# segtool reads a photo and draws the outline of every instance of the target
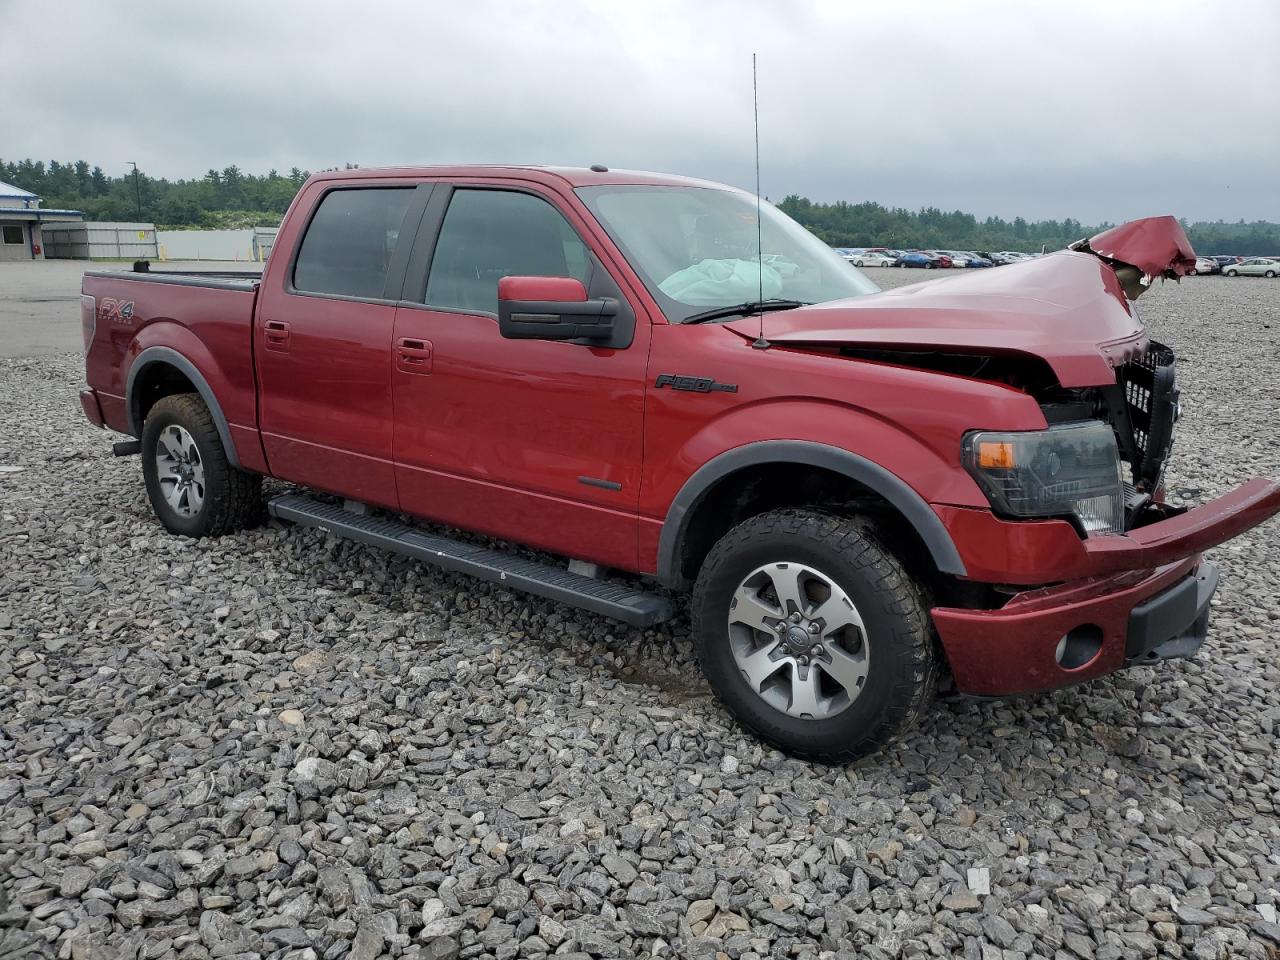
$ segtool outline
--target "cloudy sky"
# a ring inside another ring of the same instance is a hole
[[[914,208],[931,205],[989,215],[1117,221],[1160,212],[1200,219],[1280,219],[1280,5],[1275,0],[1033,3],[960,0],[909,3],[595,0],[430,2],[221,0],[209,4],[0,0],[0,59],[9,65],[0,115],[0,158],[86,159],[118,175],[134,159],[152,176],[190,177],[235,163],[245,171],[444,162],[595,163],[681,173],[752,186],[751,53],[759,53],[762,191],[774,200],[792,192],[823,200],[871,200]]]

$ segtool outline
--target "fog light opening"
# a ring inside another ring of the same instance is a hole
[[[1060,666],[1069,670],[1077,669],[1090,663],[1099,653],[1103,640],[1103,631],[1097,624],[1082,624],[1072,629],[1059,640],[1055,653],[1055,659]]]

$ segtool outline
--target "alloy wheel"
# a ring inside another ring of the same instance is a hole
[[[729,640],[736,665],[752,691],[769,705],[790,716],[823,721],[846,710],[861,694],[868,676],[870,651],[862,617],[849,596],[831,577],[810,565],[778,561],[756,569],[741,582],[733,595],[728,616]]]
[[[203,506],[205,494],[205,481],[203,464],[198,447],[190,433],[180,425],[172,424],[163,429],[157,439],[155,454],[158,482],[166,502],[177,515],[188,518],[196,515]]]

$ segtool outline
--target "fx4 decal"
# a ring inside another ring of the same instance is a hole
[[[131,325],[134,317],[135,305],[133,301],[118,301],[112,298],[103,298],[98,307],[99,319],[113,323],[125,325]]]
[[[700,393],[721,392],[736,393],[738,389],[737,384],[719,383],[709,378],[664,374],[657,376],[654,388],[671,387],[673,390]]]

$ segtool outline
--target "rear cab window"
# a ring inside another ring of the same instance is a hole
[[[309,223],[299,248],[293,270],[292,285],[296,292],[359,299],[382,299],[389,266],[403,227],[405,216],[414,192],[414,187],[335,188],[324,195]]]

